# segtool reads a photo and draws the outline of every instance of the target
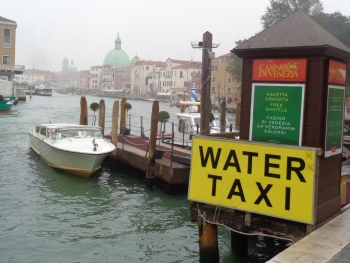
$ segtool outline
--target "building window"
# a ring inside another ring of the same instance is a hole
[[[10,57],[8,56],[3,56],[3,63],[2,64],[6,65],[10,65]]]
[[[228,93],[231,93],[231,88],[228,88]]]
[[[212,82],[215,83],[216,81],[216,77],[212,77]]]
[[[180,78],[184,77],[183,76],[183,71],[180,71]]]
[[[232,78],[230,77],[229,76],[228,81],[229,84],[232,83]]]
[[[211,90],[213,92],[215,92],[215,87],[212,87]]]
[[[11,40],[10,29],[4,29],[3,47],[9,47],[7,48],[11,47]]]
[[[217,71],[217,66],[212,66],[212,71]]]

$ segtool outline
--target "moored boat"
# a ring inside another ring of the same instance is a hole
[[[89,177],[100,168],[103,161],[111,152],[115,150],[115,146],[108,140],[104,139],[100,127],[63,123],[57,123],[55,124],[46,124],[36,125],[30,133],[29,131],[30,146],[44,161],[47,165],[84,177]]]
[[[179,104],[187,107],[187,112],[184,112],[175,114],[174,131],[174,144],[185,146],[190,148],[192,145],[192,137],[195,135],[200,134],[200,123],[201,113],[198,112],[198,108],[199,102],[185,102],[183,101]],[[213,120],[209,121],[210,134],[216,133],[220,133],[220,129],[221,125],[220,120],[220,116],[215,114]],[[238,127],[231,127],[227,120],[225,120],[225,132],[239,132]],[[163,141],[169,143],[171,142],[170,138]]]
[[[3,96],[1,93],[0,95],[0,114],[3,114],[8,112],[11,111],[13,105],[17,105],[18,99],[18,97],[14,96]]]

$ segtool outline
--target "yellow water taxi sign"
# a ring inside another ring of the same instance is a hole
[[[191,174],[190,176],[188,198],[190,200],[261,214],[305,223],[313,224],[315,173],[316,149],[312,148],[240,141],[232,141],[197,136],[193,138],[192,149]]]

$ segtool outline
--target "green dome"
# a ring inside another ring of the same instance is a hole
[[[103,66],[114,66],[125,67],[130,65],[130,61],[129,57],[126,52],[121,49],[121,40],[119,37],[119,32],[118,35],[115,41],[115,48],[107,53],[107,54],[104,59]]]
[[[131,63],[131,65],[137,64],[135,63],[141,60],[140,59],[136,54],[136,56],[132,58]]]

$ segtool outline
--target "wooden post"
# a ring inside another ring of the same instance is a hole
[[[119,108],[119,101],[116,100],[114,103],[113,107],[112,118],[112,131],[111,142],[115,145],[116,149],[111,154],[111,161],[110,161],[112,170],[113,169],[115,169],[116,163],[117,148],[118,136],[118,126]]]
[[[80,114],[80,120],[79,124],[82,125],[88,125],[88,108],[87,101],[85,96],[82,96],[80,102],[81,113]]]
[[[223,99],[222,100],[220,104],[220,133],[222,133],[226,131],[226,100],[225,98]]]
[[[123,132],[123,129],[124,125],[126,122],[126,109],[124,108],[124,104],[128,103],[127,102],[126,98],[122,98],[120,106],[121,108],[120,126],[120,134],[124,133]]]
[[[202,81],[201,102],[201,111],[202,111],[200,123],[200,134],[203,135],[208,136],[210,132],[209,124],[211,105],[210,95],[211,75],[210,77],[211,71],[211,64],[208,52],[212,50],[212,34],[208,31],[203,34],[203,38],[202,61],[202,76],[201,83]]]
[[[236,113],[235,126],[240,128],[241,124],[240,125],[241,119],[241,103],[237,103],[236,106]]]
[[[185,105],[182,104],[180,107],[180,113],[184,113],[185,111]]]
[[[104,136],[105,122],[105,101],[102,99],[101,98],[99,105],[99,125],[102,129],[102,133]]]
[[[217,225],[211,224],[204,221],[202,217],[199,217],[197,222],[198,222],[199,245],[200,247],[200,263],[219,263],[219,253],[218,244]]]
[[[149,163],[146,176],[146,188],[151,189],[152,189],[153,185],[153,184],[152,180],[154,176],[155,156],[155,152],[157,137],[158,116],[159,112],[159,104],[158,100],[153,102],[151,120],[151,125],[149,143]]]
[[[231,231],[231,248],[232,252],[238,255],[242,256],[247,254],[248,250],[248,236],[246,235],[237,233],[233,231]]]

